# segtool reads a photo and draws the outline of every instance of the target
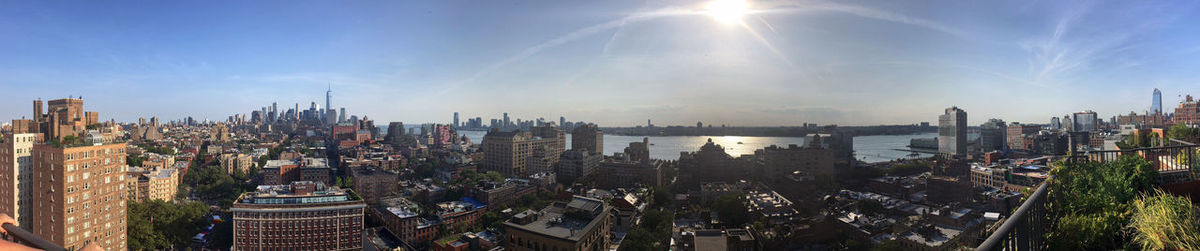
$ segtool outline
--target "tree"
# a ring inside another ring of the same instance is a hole
[[[127,159],[126,164],[130,166],[134,166],[141,167],[143,163],[147,158],[142,156],[136,155],[127,155],[126,157]]]
[[[490,171],[484,174],[484,178],[493,181],[497,182],[501,182],[505,180],[504,176],[498,172],[494,171]]]
[[[665,250],[669,249],[673,220],[674,222],[674,213],[669,211],[650,209],[652,210],[646,210],[641,219],[640,224],[633,228],[622,242],[618,250]]]
[[[1191,128],[1182,123],[1180,123],[1173,126],[1169,129],[1167,133],[1169,138],[1187,141],[1194,141],[1200,133],[1197,128]]]
[[[857,205],[860,213],[872,215],[877,215],[885,213],[885,208],[879,201],[870,199],[859,200]]]
[[[654,189],[653,194],[653,207],[660,208],[666,205],[673,200],[673,197],[669,191],[664,188],[659,189]]]
[[[189,171],[184,177],[184,183],[193,188],[201,198],[213,200],[228,199],[236,198],[243,190],[246,183],[242,180],[236,179],[218,166],[198,166]]]
[[[189,243],[192,236],[197,233],[198,228],[207,225],[208,206],[198,202],[176,204],[159,200],[152,200],[143,202],[127,201],[127,231],[129,250],[156,250],[171,249],[173,245]]]
[[[718,213],[721,221],[725,223],[724,226],[740,226],[747,223],[749,218],[748,209],[743,198],[740,195],[734,194],[718,197],[713,203],[712,210]]]
[[[482,225],[486,228],[493,228],[498,229],[502,227],[503,221],[505,219],[495,212],[489,211],[482,215],[481,219]]]

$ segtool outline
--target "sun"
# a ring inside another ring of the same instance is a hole
[[[714,0],[706,5],[706,13],[720,23],[728,25],[733,24],[740,23],[743,16],[747,15],[749,4],[744,0]]]

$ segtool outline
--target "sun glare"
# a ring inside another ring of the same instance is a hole
[[[719,22],[728,25],[741,22],[742,18],[747,12],[749,4],[744,0],[714,0],[706,5],[706,13]]]

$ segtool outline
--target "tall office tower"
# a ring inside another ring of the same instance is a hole
[[[593,155],[603,155],[603,131],[601,130],[594,124],[589,123],[585,125],[579,126],[574,129],[571,137],[572,141],[571,150],[585,150]]]
[[[300,119],[300,112],[299,105],[297,102],[295,105],[294,111],[295,111],[293,119],[293,121],[299,121]]]
[[[272,102],[271,108],[271,112],[272,116],[271,121],[274,121],[278,119],[279,115],[278,107],[277,102]]]
[[[385,141],[390,144],[396,145],[400,145],[402,139],[405,132],[404,126],[402,122],[389,122],[387,133],[385,137]]]
[[[460,127],[459,118],[459,114],[458,112],[454,112],[453,115],[453,128],[457,128]]]
[[[951,107],[946,109],[944,114],[939,116],[939,135],[938,139],[939,149],[939,153],[949,155],[956,158],[963,157],[967,154],[967,113],[956,107]]]
[[[997,119],[991,119],[980,126],[980,147],[982,152],[1002,151],[1007,145],[1006,138],[1007,129],[1006,124],[1003,120]]]
[[[507,112],[503,113],[503,121],[502,128],[506,128],[510,127],[510,119]]]
[[[1098,119],[1097,115],[1094,111],[1086,110],[1088,111],[1083,111],[1072,114],[1072,132],[1090,132],[1098,130]]]
[[[1152,114],[1159,114],[1164,112],[1162,109],[1162,102],[1161,91],[1157,88],[1156,87],[1153,91],[1152,102],[1150,112]]]
[[[344,107],[343,107],[339,109],[337,124],[338,123],[344,123],[346,119],[346,111]]]
[[[1074,121],[1070,115],[1064,115],[1061,120],[1063,124],[1064,128],[1063,129],[1067,131],[1074,131]]]
[[[1058,130],[1062,129],[1062,125],[1061,120],[1057,117],[1052,117],[1050,123],[1050,129],[1054,130]]]
[[[326,97],[325,108],[330,110],[334,109],[331,103],[332,92],[331,87],[331,83],[327,88]],[[336,118],[336,116],[332,116],[334,117],[323,118],[327,123],[331,119]],[[325,114],[329,115],[328,113]]]
[[[71,142],[55,142],[34,145],[32,155],[32,192],[32,218],[33,234],[70,250],[77,250],[89,243],[94,243],[105,249],[114,250],[126,250],[126,214],[125,203],[128,194],[124,179],[126,171],[126,144],[112,142],[113,135],[120,133],[107,129],[91,130],[84,135]],[[82,107],[82,99],[61,99],[49,101],[51,114],[70,120]],[[53,122],[58,135],[80,135],[86,128],[81,127],[69,132],[70,127],[58,122],[56,117]]]
[[[560,115],[559,126],[564,128],[565,130],[566,128],[566,122],[565,117],[561,116]]]
[[[337,120],[339,114],[338,110],[328,106],[327,111],[327,116],[328,116],[325,121],[328,124],[335,124]]]
[[[240,196],[234,203],[231,209],[233,216],[233,243],[232,250],[359,250],[363,248],[362,237],[365,203],[348,189],[341,189],[334,186],[326,186],[321,182],[299,181],[287,185],[259,186],[255,192],[248,192]]]
[[[33,170],[32,155],[33,147],[38,138],[38,134],[28,133],[18,133],[16,134],[6,134],[0,141],[0,213],[5,213],[17,220],[19,226],[27,230],[32,230],[33,226],[32,219]]]

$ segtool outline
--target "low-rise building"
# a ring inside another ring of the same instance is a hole
[[[249,155],[240,153],[226,153],[220,155],[218,159],[219,161],[219,165],[229,173],[234,173],[235,171],[239,171],[244,174],[248,173],[256,161]]]
[[[137,183],[128,188],[135,191],[129,191],[131,198],[137,201],[158,200],[169,201],[173,201],[178,191],[179,179],[177,169],[170,168],[148,169],[134,167],[130,167],[126,178]]]
[[[372,213],[384,226],[387,230],[406,243],[413,244],[421,243],[432,240],[438,235],[438,231],[434,221],[419,217],[418,211],[420,207],[415,203],[401,197],[391,197],[380,199],[379,203],[372,207]]]
[[[263,184],[270,185],[288,184],[295,181],[309,181],[327,183],[330,181],[332,171],[327,162],[327,159],[321,158],[303,158],[300,160],[268,160],[265,166],[262,170],[263,176]]]
[[[386,171],[373,168],[360,168],[352,170],[351,174],[355,191],[369,203],[374,202],[381,198],[397,195],[399,188],[398,184],[400,179],[399,173],[392,171]]]
[[[608,204],[601,200],[586,197],[574,196],[570,202],[556,202],[540,211],[528,210],[516,215],[505,223],[506,232],[508,236],[504,249],[521,251],[528,250],[600,250],[608,248],[611,239],[609,235],[612,219],[611,213],[612,209]]]
[[[662,184],[662,163],[655,161],[638,161],[614,159],[607,159],[601,162],[597,177],[597,186],[605,189],[624,188],[629,188],[641,186],[652,187],[660,187]]]

